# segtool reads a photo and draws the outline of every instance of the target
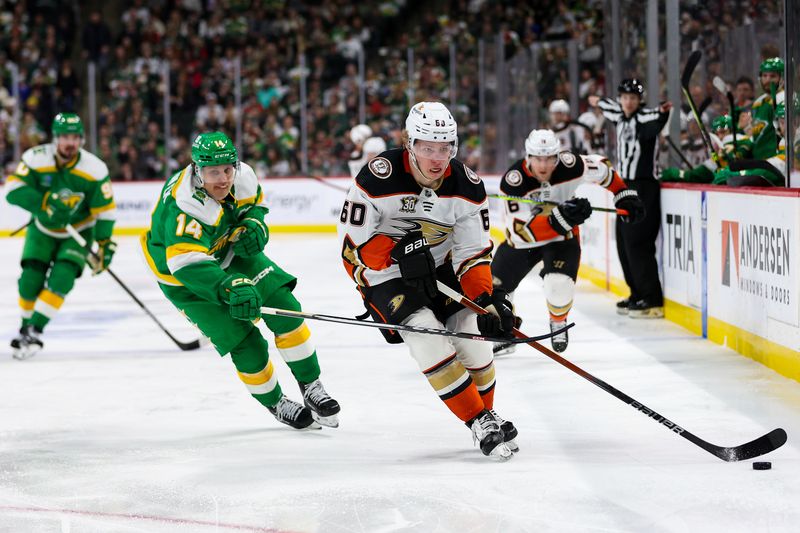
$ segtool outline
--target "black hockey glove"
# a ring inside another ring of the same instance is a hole
[[[519,323],[519,319],[515,316],[513,306],[504,290],[495,288],[492,294],[484,293],[479,296],[475,299],[475,303],[490,312],[483,314],[477,316],[477,324],[480,333],[488,337],[497,337],[502,336],[509,337],[513,336],[512,330]]]
[[[436,266],[428,244],[421,231],[412,231],[402,237],[394,247],[390,254],[393,261],[398,263],[403,281],[408,285],[424,293],[433,301],[438,293],[436,282]]]
[[[573,227],[582,224],[592,213],[592,208],[590,202],[585,198],[578,197],[569,200],[560,204],[554,208],[548,218],[549,222],[552,228],[563,236],[572,231]]]
[[[614,198],[615,208],[628,211],[629,215],[618,215],[623,222],[628,223],[635,224],[642,221],[645,217],[646,211],[644,204],[635,190],[629,189],[625,189],[616,194]]]

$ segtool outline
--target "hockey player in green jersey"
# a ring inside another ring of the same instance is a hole
[[[785,108],[784,103],[779,103],[775,110],[775,128],[781,139],[776,153],[773,149],[772,156],[764,160],[754,160],[744,163],[750,163],[750,168],[735,170],[728,168],[720,169],[714,176],[713,184],[718,185],[747,186],[785,186],[786,163],[785,144],[786,125]]]
[[[257,326],[262,305],[299,311],[301,306],[292,293],[297,281],[263,253],[269,234],[264,218],[268,211],[261,188],[252,167],[239,161],[236,148],[224,132],[201,133],[193,142],[191,152],[192,163],[169,179],[164,187],[152,216],[150,229],[141,240],[145,257],[165,296],[210,339],[221,357],[229,353],[239,376],[253,397],[266,407],[281,422],[297,429],[338,426],[339,403],[327,394],[319,379],[320,369],[308,327],[302,319],[276,316],[263,316],[266,327],[273,332],[278,350],[299,383],[305,406],[293,401],[283,394],[268,353],[268,345]]]
[[[107,166],[99,158],[82,148],[84,134],[83,125],[79,117],[71,113],[59,113],[52,122],[52,143],[37,146],[26,151],[16,169],[7,179],[7,201],[30,212],[32,217],[27,229],[21,260],[22,272],[18,282],[19,302],[22,312],[22,325],[19,336],[11,341],[14,358],[24,359],[33,355],[43,347],[41,335],[46,325],[60,308],[87,261],[87,251],[68,235],[64,227],[69,224],[75,227],[89,244],[97,239],[99,259],[89,258],[93,272],[97,274],[108,268],[117,246],[111,239],[114,222],[115,205]]]
[[[666,182],[711,183],[714,179],[714,173],[720,169],[727,168],[732,161],[750,158],[752,153],[752,140],[741,132],[736,135],[735,146],[731,126],[732,122],[729,114],[716,117],[712,122],[711,127],[713,133],[711,137],[712,143],[717,149],[717,160],[710,158],[694,168],[686,170],[675,167],[670,167],[663,170],[661,176],[661,181]]]
[[[784,62],[780,57],[765,59],[761,64],[759,70],[759,81],[764,92],[752,105],[750,131],[750,135],[753,141],[753,159],[766,160],[775,154],[778,141],[773,123],[775,103],[775,95],[783,90]]]

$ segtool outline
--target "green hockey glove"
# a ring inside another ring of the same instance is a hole
[[[269,239],[269,231],[267,225],[262,221],[252,218],[244,218],[234,231],[236,238],[233,245],[233,250],[235,254],[241,257],[250,257],[262,252]]]
[[[663,182],[678,182],[683,181],[684,177],[684,171],[678,168],[674,167],[665,168],[662,172],[660,180]]]
[[[223,281],[219,290],[219,294],[222,301],[230,306],[230,314],[234,319],[251,321],[259,318],[262,315],[260,310],[262,303],[261,298],[251,279],[237,275],[231,275]]]

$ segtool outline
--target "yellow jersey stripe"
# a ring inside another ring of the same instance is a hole
[[[194,252],[208,253],[209,249],[206,247],[201,245],[188,243],[180,243],[167,247],[166,252],[166,259],[168,260],[173,258],[173,257],[187,253]]]
[[[89,208],[92,215],[95,215],[102,212],[114,209],[116,208],[115,202],[112,201],[111,203],[105,206]]]
[[[147,233],[142,233],[140,237],[140,241],[145,259],[153,274],[161,281],[167,284],[175,286],[181,286],[183,285],[178,279],[171,275],[160,273],[156,265],[147,248]]]
[[[185,176],[185,175],[189,168],[193,168],[191,164],[190,166],[184,169],[175,184],[173,185],[171,194],[173,198],[177,200],[177,192]]]

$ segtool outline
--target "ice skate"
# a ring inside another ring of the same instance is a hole
[[[509,459],[514,455],[509,447],[504,441],[503,433],[498,422],[488,410],[484,410],[468,424],[473,433],[473,441],[478,443],[482,453],[487,456],[494,457],[504,461]]]
[[[12,358],[19,360],[27,359],[33,356],[43,348],[43,343],[40,338],[41,332],[37,331],[33,326],[29,325],[21,327],[19,336],[11,340],[12,354]]]
[[[511,451],[515,453],[519,451],[519,447],[515,440],[518,435],[518,431],[512,422],[504,419],[498,415],[494,409],[490,409],[489,411],[498,423],[503,434],[505,443]]]
[[[568,345],[568,330],[565,330],[551,337],[551,344],[554,351],[561,353],[565,351]],[[567,325],[567,320],[557,321],[550,319],[550,328],[551,332],[561,329]]]
[[[315,422],[311,411],[307,408],[283,395],[275,406],[267,407],[279,422],[290,426],[296,429],[321,429],[321,427]]]
[[[517,343],[493,343],[493,355],[496,357],[500,356],[509,355],[515,352],[517,347]]]
[[[625,299],[617,302],[616,305],[616,310],[617,314],[622,315],[627,315],[629,311],[629,307],[631,303],[630,298]]]
[[[664,310],[663,305],[653,305],[642,299],[628,305],[628,316],[631,318],[664,318]]]
[[[320,380],[318,379],[310,383],[299,383],[305,405],[309,409],[314,420],[323,426],[334,428],[338,427],[339,424],[337,415],[340,410],[340,406],[337,401],[330,396],[325,390]]]

